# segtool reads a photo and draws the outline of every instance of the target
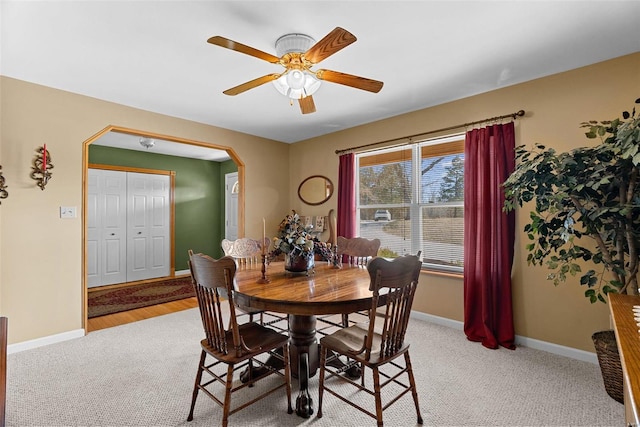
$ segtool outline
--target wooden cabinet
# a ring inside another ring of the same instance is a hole
[[[625,421],[627,426],[640,426],[640,419],[639,414],[640,402],[640,328],[634,318],[633,308],[635,304],[640,306],[640,296],[609,294],[609,304],[614,326],[618,348],[620,355],[623,373],[623,378],[625,413]]]

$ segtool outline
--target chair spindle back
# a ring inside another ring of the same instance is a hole
[[[228,354],[229,350],[228,333],[232,335],[233,350],[238,358],[244,349],[240,337],[233,298],[234,280],[236,269],[236,261],[231,257],[226,256],[218,260],[202,254],[194,254],[190,252],[189,264],[205,333],[208,344],[217,351],[223,354]],[[229,315],[229,330],[225,329],[225,321],[222,308],[224,304],[228,305]]]
[[[270,245],[270,238],[265,237],[264,241],[248,238],[240,238],[234,241],[223,239],[221,245],[225,255],[233,257],[237,261],[238,265],[256,265],[261,263],[261,254],[264,246],[266,252]]]
[[[377,256],[381,243],[380,239],[368,239],[360,237],[348,238],[337,236],[337,248],[338,255],[343,255],[348,257],[348,263],[354,265],[366,265],[369,260]]]
[[[365,359],[369,360],[372,350],[378,349],[372,349],[375,324],[375,317],[373,313],[384,314],[384,321],[381,334],[382,339],[379,350],[382,357],[388,357],[394,354],[402,348],[410,316],[413,301],[417,287],[421,265],[420,257],[414,256],[405,256],[389,260],[382,258],[375,258],[369,262],[367,268],[371,277],[370,289],[373,293],[371,316],[369,324],[369,331],[365,345]],[[377,307],[382,294],[386,299],[386,303],[381,307]]]

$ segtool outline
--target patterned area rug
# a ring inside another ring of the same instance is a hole
[[[191,297],[195,296],[190,276],[185,276],[172,279],[150,283],[139,284],[121,288],[93,291],[88,293],[88,317],[90,318],[148,306]]]

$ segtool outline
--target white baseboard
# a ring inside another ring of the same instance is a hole
[[[522,336],[516,335],[515,341],[516,345],[523,346],[595,364],[599,364],[595,353],[564,346]],[[85,335],[85,329],[78,329],[72,331],[23,342],[14,344],[8,345],[7,350],[8,354],[14,353],[68,340],[78,338]],[[411,317],[462,331],[463,329],[463,322],[420,312],[412,311]]]
[[[429,314],[412,310],[411,313],[411,317],[433,323],[443,326],[448,327],[459,330],[463,331],[463,322],[450,319]]]
[[[83,328],[75,330],[31,340],[13,344],[7,345],[7,353],[10,354],[32,349],[43,346],[73,339],[85,336],[87,334]],[[190,271],[188,270],[175,271],[175,276],[190,275]]]
[[[32,349],[47,345],[61,342],[85,336],[85,329],[78,329],[75,330],[31,340],[9,345],[7,347],[7,353],[10,354]]]
[[[516,334],[515,341],[516,346],[522,346],[544,351],[555,354],[595,364],[597,365],[598,361],[595,352],[590,352],[526,337],[517,335]],[[415,311],[412,311],[411,317],[443,326],[463,331],[463,322],[437,316]]]
[[[590,352],[556,344],[530,338],[521,336],[516,336],[516,345],[521,345],[527,347],[536,349],[563,356],[595,364],[598,364],[597,356],[595,352]]]

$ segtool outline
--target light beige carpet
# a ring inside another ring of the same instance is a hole
[[[200,350],[199,342],[203,335],[197,308],[92,333],[82,338],[8,355],[7,426],[220,426],[221,409],[205,396],[200,394],[192,423],[186,422]],[[618,426],[624,424],[624,407],[606,394],[598,366],[524,347],[514,350],[489,350],[466,339],[461,331],[413,319],[408,334],[425,426]],[[330,396],[325,396],[323,419],[304,419],[286,412],[285,392],[273,394],[261,402],[230,417],[230,426],[374,426],[375,421]],[[384,414],[386,426],[416,426],[415,411],[410,396],[405,396]],[[317,404],[317,375],[310,380],[311,394]],[[297,388],[293,387],[294,406]]]

